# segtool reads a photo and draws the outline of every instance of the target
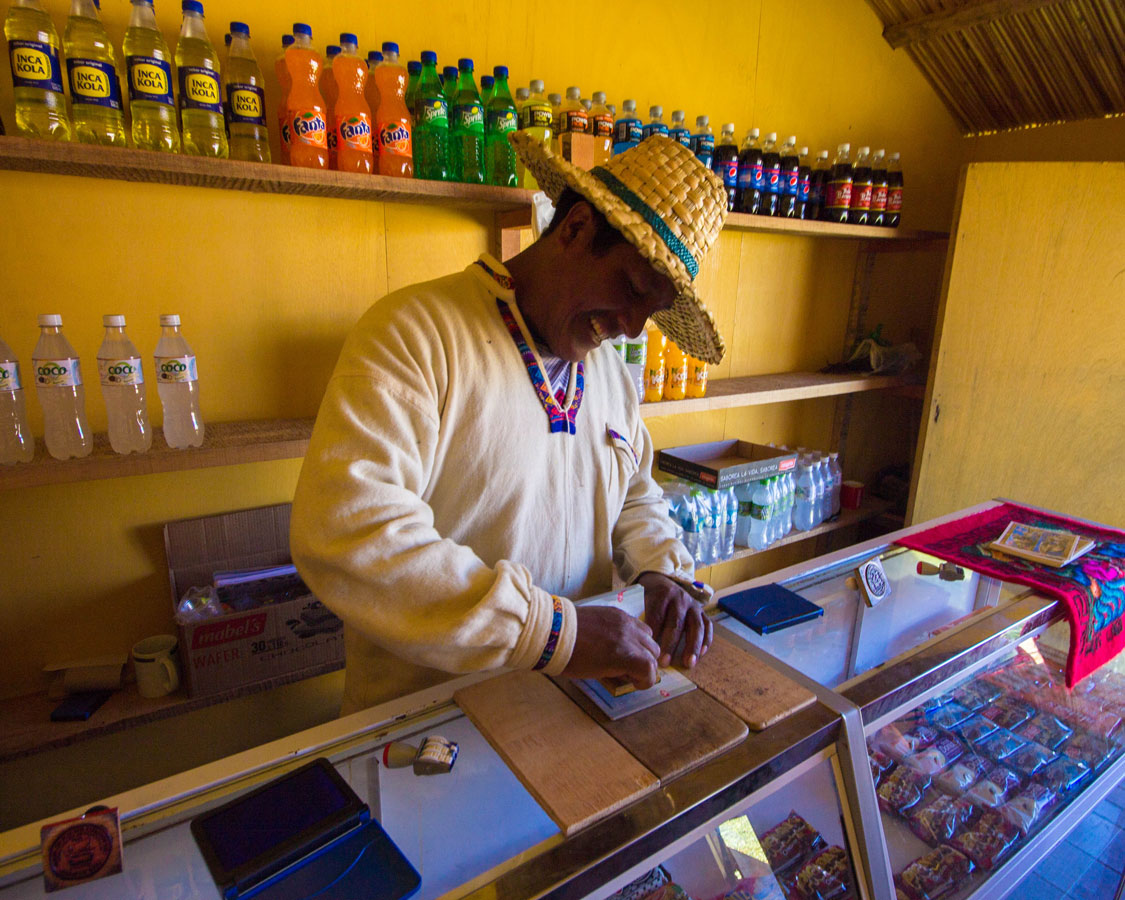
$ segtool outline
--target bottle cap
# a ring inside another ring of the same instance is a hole
[[[578,100],[581,96],[580,88],[573,86],[571,86],[566,89],[566,96],[568,100]]]
[[[41,327],[62,327],[62,319],[61,315],[55,314],[42,314],[38,316],[38,325]]]
[[[291,34],[282,35],[281,42],[283,48],[286,48],[290,46],[295,42],[295,37]]]
[[[771,142],[776,142],[777,136],[777,132],[771,132],[766,134],[765,140]]]
[[[676,122],[682,123],[684,120],[686,115],[684,110],[674,110],[671,115],[671,121]]]
[[[898,161],[900,158],[900,152],[893,152],[888,158],[891,160]]]
[[[592,108],[592,101],[586,98],[582,98],[580,102],[587,111],[590,111]]]
[[[616,112],[617,112],[615,104],[607,104],[607,108],[612,115],[616,116]]]
[[[728,132],[733,134],[735,130],[735,123],[724,123],[721,129],[722,132]]]
[[[804,147],[799,148],[798,154],[802,157],[807,156],[809,152],[809,148],[806,146],[802,146]]]
[[[530,92],[528,88],[517,88],[515,95],[517,100],[523,101],[528,99],[530,96]]]
[[[760,136],[760,130],[756,127],[748,129],[747,136],[756,139]]]
[[[709,125],[709,117],[706,115],[697,116],[696,123],[697,127],[705,127]]]
[[[480,81],[482,89],[492,88],[495,80],[493,76],[486,75],[482,75]]]
[[[663,115],[663,111],[662,106],[658,105],[650,106],[650,116],[654,118],[658,118]]]
[[[422,51],[420,55],[421,65],[436,65],[437,57],[436,52],[432,51]]]
[[[179,314],[163,314],[159,316],[159,322],[162,327],[168,327],[179,326],[181,323]]]
[[[604,91],[595,91],[592,96],[593,102],[600,105],[605,104],[606,100],[606,95]]]
[[[877,149],[873,155],[873,159],[880,160],[884,158],[885,154],[885,149]]]
[[[796,135],[789,135],[786,142],[787,143],[795,146],[796,142]]]
[[[635,112],[636,105],[636,101],[632,99],[627,99],[623,101],[623,111],[630,113]]]
[[[507,66],[503,65],[496,65],[493,70],[493,76],[496,78],[500,78],[507,79],[509,74]]]
[[[337,45],[327,45],[326,48],[325,54],[328,59],[331,59],[342,52],[341,47]]]
[[[340,45],[357,45],[359,41],[355,33],[341,33],[339,36]]]
[[[294,23],[293,28],[293,34],[296,35],[300,34],[312,38],[312,29],[310,25],[303,23]]]
[[[250,31],[248,24],[240,22],[232,21],[230,24],[230,31],[232,35],[241,35],[245,37],[249,37]]]
[[[224,42],[225,46],[229,48],[229,47],[232,42],[232,34],[228,31],[224,36]]]
[[[850,143],[843,143],[839,145],[837,149],[839,153],[846,153],[850,152]]]
[[[458,72],[472,72],[474,68],[473,60],[470,58],[460,58],[458,61]]]
[[[456,79],[459,69],[455,66],[445,66],[442,71],[443,77],[447,79],[452,78]]]
[[[866,146],[858,147],[857,155],[862,156],[869,155],[870,151],[870,147]]]
[[[422,68],[422,62],[412,60],[407,62],[407,70],[410,75],[420,75]]]
[[[545,89],[545,85],[543,81],[539,79],[534,79],[530,81],[529,88],[531,93],[542,93]]]
[[[383,41],[381,49],[384,54],[393,53],[397,56],[399,52],[399,47],[397,43],[392,41]]]
[[[202,16],[204,12],[202,2],[199,0],[183,0],[182,5],[182,11],[195,13]]]
[[[548,99],[551,104],[556,106],[561,104],[562,100],[562,96],[556,93],[548,94]]]
[[[829,155],[829,150],[825,149],[818,152],[818,159],[827,159]]]
[[[103,325],[106,327],[120,327],[122,328],[126,326],[126,319],[124,315],[103,315]]]

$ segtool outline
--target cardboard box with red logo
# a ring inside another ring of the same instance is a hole
[[[304,597],[265,605],[177,627],[183,683],[190,697],[205,696],[263,682],[282,683],[342,668],[344,660],[343,623],[311,594]],[[210,585],[216,572],[289,563],[289,503],[167,523],[164,532],[173,607],[189,588]]]
[[[725,440],[659,450],[657,457],[657,466],[660,470],[695,482],[711,488],[722,489],[770,477],[796,468],[797,454],[774,447],[737,440]]]

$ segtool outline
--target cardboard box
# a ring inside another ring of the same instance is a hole
[[[782,451],[777,448],[736,440],[727,440],[659,450],[656,465],[661,470],[712,488],[725,488],[766,478],[795,468],[797,457],[795,452]]]
[[[281,678],[287,681],[341,668],[344,661],[343,623],[311,595],[301,598],[234,613],[188,625],[177,625],[182,678],[190,697],[198,697]],[[164,532],[173,607],[190,587],[210,585],[214,572],[288,563],[290,504],[283,504],[167,523]]]

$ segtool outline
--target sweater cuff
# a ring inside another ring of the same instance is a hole
[[[556,640],[553,624],[552,630],[539,662],[533,668],[551,676],[561,675],[568,664],[572,654],[576,636],[576,616],[574,604],[568,599],[560,597],[552,597],[554,608],[552,614],[552,623],[554,623],[554,610],[559,612],[558,632]],[[543,659],[547,654],[554,638],[555,646],[548,659]]]
[[[538,588],[532,588],[530,616],[525,633],[520,638],[519,645],[508,663],[508,667],[514,669],[528,669],[550,675],[560,675],[569,663],[575,642],[577,626],[574,604],[566,598],[553,596]]]

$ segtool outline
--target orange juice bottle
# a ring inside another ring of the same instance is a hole
[[[675,343],[669,340],[665,352],[665,380],[662,394],[664,400],[681,400],[685,398],[687,379],[687,359],[685,355]]]
[[[708,379],[708,363],[691,356],[687,356],[687,379],[686,396],[690,398],[702,398],[706,394]]]
[[[287,107],[288,95],[291,88],[292,81],[285,63],[285,51],[295,42],[292,33],[281,36],[282,50],[275,63],[275,70],[279,85],[280,93],[278,105],[278,116],[279,158],[282,164],[289,165],[290,133],[290,126]]]
[[[365,87],[368,74],[366,62],[359,56],[356,35],[344,32],[340,37],[342,51],[334,59],[332,67],[339,96],[334,108],[333,116],[336,139],[337,168],[342,171],[370,174],[373,170],[371,112],[365,97]]]
[[[650,324],[647,329],[647,347],[644,376],[645,384],[644,402],[653,402],[660,401],[663,397],[665,378],[665,352],[666,338],[655,325]]]
[[[285,63],[291,82],[287,103],[287,110],[290,129],[290,164],[299,167],[327,169],[329,164],[327,132],[326,105],[318,87],[318,76],[321,65],[320,57],[312,48],[312,28],[305,23],[296,23],[293,28],[294,42],[285,52]]]
[[[338,97],[338,90],[333,69],[333,61],[342,49],[337,45],[327,45],[325,49],[324,63],[321,69],[318,86],[325,105],[326,137],[329,160],[329,168],[335,170],[337,166],[336,122],[334,116],[334,111]]]
[[[372,110],[374,121],[373,131],[377,145],[377,174],[413,178],[412,119],[405,102],[405,92],[408,75],[406,68],[399,63],[397,43],[385,41],[382,45],[383,61],[374,69],[374,78],[378,95],[378,106]]]

